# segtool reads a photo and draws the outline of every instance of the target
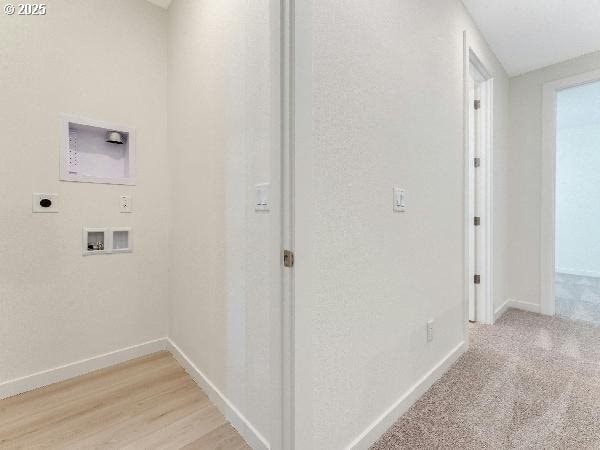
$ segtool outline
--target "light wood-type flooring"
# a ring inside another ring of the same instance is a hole
[[[168,352],[159,352],[0,401],[0,449],[31,448],[76,449],[109,448],[128,449],[219,449],[244,450],[250,448],[211,402],[206,395]]]

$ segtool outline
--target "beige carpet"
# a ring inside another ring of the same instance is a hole
[[[567,319],[585,321],[600,325],[600,278],[574,275],[561,273],[556,272],[555,279],[556,315]]]
[[[471,325],[471,347],[447,373],[393,426],[379,440],[371,449],[513,449],[600,449],[600,329],[589,324],[513,310],[509,310],[494,326]]]

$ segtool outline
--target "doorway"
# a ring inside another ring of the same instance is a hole
[[[596,72],[551,83],[545,86],[544,157],[544,189],[542,225],[547,229],[542,244],[543,258],[550,258],[549,263],[542,259],[542,264],[547,266],[543,272],[542,301],[542,312],[574,320],[582,320],[600,325],[600,233],[593,224],[600,222],[600,185],[597,175],[600,170],[600,88],[600,75]]]
[[[492,192],[492,142],[493,110],[493,79],[490,73],[470,46],[469,48],[465,32],[465,115],[466,173],[465,252],[467,280],[466,299],[466,314],[469,322],[493,323],[494,319],[492,299]]]

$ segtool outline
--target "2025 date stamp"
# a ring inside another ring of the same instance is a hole
[[[3,11],[6,15],[33,16],[39,16],[46,15],[47,11],[46,4],[28,4],[30,3],[16,4],[8,3],[4,5]]]

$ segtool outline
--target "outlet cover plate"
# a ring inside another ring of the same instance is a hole
[[[257,184],[256,187],[255,211],[270,211],[270,183],[263,183],[261,184]]]
[[[32,196],[32,213],[57,213],[59,210],[59,199],[57,194],[41,193],[34,193]]]
[[[120,212],[123,213],[131,213],[133,210],[132,204],[132,200],[131,196],[122,195],[121,197],[120,195]]]
[[[427,342],[431,342],[433,339],[434,325],[434,321],[435,320],[431,319],[427,321]]]

